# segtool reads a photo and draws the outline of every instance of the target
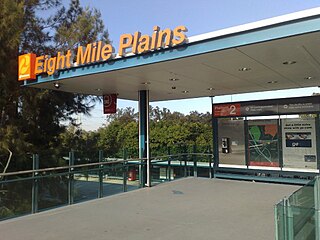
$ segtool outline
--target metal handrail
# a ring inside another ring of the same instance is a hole
[[[156,160],[160,158],[178,157],[181,156],[193,155],[198,156],[213,156],[211,157],[215,156],[211,153],[182,153],[180,154],[175,154],[169,155],[157,156],[149,158],[152,160]]]
[[[32,170],[28,170],[13,172],[4,173],[0,174],[0,177],[16,175],[29,174],[43,172],[49,172],[61,170],[71,169],[86,167],[104,165],[110,165],[116,163],[121,163],[125,162],[134,161],[131,159],[127,159],[129,160],[120,160],[109,162],[102,162],[83,164],[67,166],[55,167],[47,168]]]
[[[33,170],[27,170],[12,172],[4,173],[0,173],[0,178],[8,176],[19,175],[27,174],[31,174],[35,173],[36,174],[42,172],[52,172],[62,170],[72,170],[78,168],[96,166],[101,166],[114,164],[119,163],[126,163],[135,161],[139,161],[148,160],[147,158],[129,158],[131,159],[123,160],[124,159],[108,162],[100,162],[83,164],[67,166],[63,166],[46,168]],[[159,156],[151,157],[150,160],[158,160],[161,158],[171,158],[190,155],[213,156],[213,154],[199,153],[183,153],[179,154],[176,154]]]

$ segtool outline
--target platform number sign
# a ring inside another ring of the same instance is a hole
[[[108,94],[103,96],[103,102],[104,114],[111,114],[116,113],[117,103],[117,94]]]
[[[28,80],[32,80],[36,79],[35,70],[34,68],[36,59],[36,55],[31,53],[28,54],[20,55],[18,59],[18,80],[21,81]]]
[[[240,116],[241,114],[240,110],[241,106],[240,104],[218,104],[213,106],[213,111],[214,117],[224,117],[231,116],[229,117],[236,116]]]

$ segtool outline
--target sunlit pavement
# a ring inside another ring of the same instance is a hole
[[[48,240],[54,239],[64,240],[68,239],[87,240],[110,240],[129,239],[133,240],[156,239],[205,239],[212,239],[223,240],[238,239],[253,240],[274,239],[274,205],[282,198],[289,195],[300,187],[296,186],[259,183],[199,178],[186,178],[167,183],[161,184],[151,188],[146,188],[60,208],[36,214],[0,222],[0,240]]]

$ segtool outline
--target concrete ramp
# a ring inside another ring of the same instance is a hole
[[[221,240],[230,240],[234,239],[241,240],[274,240],[274,205],[281,199],[299,188],[298,186],[272,184],[200,178],[185,178],[153,187],[138,190],[48,211],[36,214],[0,222],[0,240],[116,240],[164,240],[168,239],[181,240],[191,239],[202,240],[214,239]]]

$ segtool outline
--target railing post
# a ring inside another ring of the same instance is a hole
[[[33,179],[32,190],[32,213],[34,213],[38,212],[38,179],[35,178],[38,176],[38,172],[33,172],[32,175]],[[33,154],[33,170],[38,170],[39,168],[39,155],[37,154]]]
[[[168,152],[168,157],[169,155],[168,160],[168,172],[167,170],[168,177],[168,181],[171,181],[171,155],[170,157],[171,153],[171,149],[169,146],[167,150]]]
[[[286,235],[285,239],[290,240],[294,239],[294,232],[293,217],[292,206],[290,204],[289,199],[285,199],[285,214],[286,212],[285,221],[285,235]]]
[[[184,145],[183,150],[184,154],[183,152],[184,166],[184,177],[187,177],[187,159],[188,155],[187,154],[187,147],[188,146]]]
[[[99,188],[98,197],[101,198],[103,197],[103,178],[104,180],[103,173],[103,165],[101,164],[99,166]],[[103,150],[99,150],[99,163],[101,163],[103,162]]]
[[[192,157],[193,159],[193,163],[194,167],[193,168],[194,172],[193,176],[194,174],[194,177],[197,177],[198,176],[197,171],[197,154],[196,156],[197,150],[197,146],[195,145],[193,145],[193,153]]]
[[[282,199],[274,208],[274,214],[275,232],[275,240],[287,240],[287,234],[286,236],[287,231],[287,227],[286,210],[286,199]]]
[[[279,237],[279,221],[280,221],[282,220],[278,218],[278,214],[279,216],[278,211],[279,213],[278,205],[275,205],[274,208],[274,220],[275,236],[275,240],[280,240]]]
[[[69,173],[68,190],[68,204],[70,205],[74,203],[74,179],[73,168],[70,167],[74,165],[74,152],[73,149],[70,153],[69,151]]]
[[[123,150],[123,161],[124,159],[123,164],[123,191],[126,192],[127,192],[127,179],[128,175],[127,177],[128,173],[127,175],[128,171],[127,158],[127,150],[125,147]]]
[[[315,182],[314,186],[315,208],[315,238],[316,240],[320,240],[320,180],[319,176],[317,176]]]
[[[139,168],[139,178],[140,188],[144,188],[145,186],[144,180],[145,178],[145,163],[143,159],[140,159]]]
[[[208,147],[209,151],[208,152],[209,156],[208,154],[208,158],[209,162],[208,160],[209,164],[209,177],[210,179],[213,178],[213,173],[212,164],[213,154],[211,153],[211,149],[209,145]]]

